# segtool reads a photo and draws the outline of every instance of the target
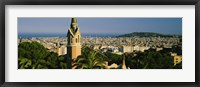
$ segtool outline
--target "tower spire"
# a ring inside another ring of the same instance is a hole
[[[71,25],[68,31],[67,36],[67,54],[68,54],[70,58],[75,59],[80,55],[81,55],[81,46],[80,41],[81,37],[81,33],[78,27],[77,20],[76,18],[71,18]]]
[[[76,18],[72,18],[71,21],[71,26],[70,27],[73,34],[75,34],[76,31],[78,27],[77,23],[77,19]]]
[[[76,18],[72,18],[71,24],[72,23],[77,23],[77,19]]]

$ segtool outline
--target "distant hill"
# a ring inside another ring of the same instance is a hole
[[[117,36],[118,37],[181,37],[181,35],[172,35],[162,34],[151,32],[132,32],[134,33],[125,34]]]

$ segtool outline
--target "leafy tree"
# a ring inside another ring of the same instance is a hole
[[[23,42],[18,45],[18,68],[23,69],[57,69],[62,68],[60,69],[66,68],[66,64],[67,65],[62,56],[60,57],[56,54],[58,53],[48,52],[47,50],[44,46],[37,42]]]
[[[122,63],[122,56],[117,54],[114,54],[110,52],[106,52],[102,54],[106,56],[107,57],[105,57],[109,64],[110,65],[114,63],[118,64],[118,65]]]
[[[67,69],[67,65],[66,56],[68,55],[63,55],[65,56],[61,56],[58,58],[59,62],[59,68],[62,69]]]
[[[18,68],[24,69],[27,68],[31,68],[32,62],[32,61],[27,58],[20,57],[19,60],[18,64],[19,62]]]
[[[103,58],[97,58],[97,56],[98,52],[90,49],[86,48],[83,53],[84,53],[84,54],[80,56],[75,60],[75,64],[72,66],[76,68],[91,69],[100,69],[105,68],[105,60],[104,62]]]
[[[173,67],[173,62],[172,58],[168,55],[165,55],[158,52],[145,52],[141,53],[137,53],[137,56],[132,57],[131,61],[129,57],[129,61],[127,58],[128,61],[126,61],[128,65],[127,66],[134,69],[172,69]]]

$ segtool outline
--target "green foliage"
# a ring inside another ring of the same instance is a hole
[[[122,66],[123,57],[125,60],[126,67],[128,67],[132,69],[173,69],[182,67],[182,64],[180,64],[176,66],[173,65],[173,59],[168,53],[164,52],[148,51],[144,52],[132,53],[126,53],[122,55],[114,54],[110,52],[107,52],[103,53],[97,52],[87,47],[86,47],[82,49],[82,55],[77,58],[75,66],[77,67],[75,68],[85,68],[89,69],[96,68],[103,68],[105,67],[101,67],[94,65],[94,62],[98,62],[104,65],[103,60],[104,62],[107,61],[108,63],[108,65],[110,65],[114,63],[120,66],[121,64]]]
[[[170,55],[162,54],[159,52],[151,52],[147,51],[149,52],[137,53],[137,56],[133,56],[131,57],[130,55],[126,55],[126,57],[129,59],[126,62],[127,66],[134,69],[173,69],[173,58],[170,57]]]
[[[104,55],[100,55],[100,53],[91,49],[87,47],[85,48],[83,48],[83,53],[82,51],[83,55],[80,56],[75,60],[75,64],[72,66],[76,68],[89,69],[100,69],[105,68],[105,63],[104,59],[105,58],[99,57]],[[97,55],[98,53],[98,57]]]
[[[30,68],[32,64],[32,61],[26,58],[21,57],[20,59],[19,57],[19,63],[18,61],[19,65],[19,68],[23,69],[26,68]]]
[[[152,51],[133,53],[126,53],[122,55],[114,54],[110,52],[101,53],[93,50],[88,47],[83,47],[82,50],[82,55],[79,56],[72,64],[73,68],[92,69],[104,69],[106,65],[106,61],[107,61],[109,66],[114,63],[118,65],[122,65],[123,58],[124,58],[126,66],[132,69],[182,69],[182,62],[178,64],[175,67],[173,64],[173,59],[168,53],[164,52],[158,52]],[[69,62],[67,66],[67,60],[65,59],[67,55],[59,56],[56,53],[52,52],[48,52],[44,47],[44,46],[36,42],[23,42],[25,43],[20,43],[18,46],[18,68],[21,69],[65,69],[69,67]],[[179,47],[178,51],[176,50],[178,49],[174,49],[177,53],[180,49]]]
[[[117,54],[114,54],[110,52],[104,52],[106,53],[102,53],[106,56],[107,59],[106,60],[108,61],[109,65],[113,64],[114,63],[118,64],[118,65],[122,63],[121,60],[122,62],[122,56]]]
[[[21,69],[63,69],[67,67],[66,65],[67,65],[65,61],[64,60],[63,56],[59,57],[56,53],[46,51],[48,50],[46,49],[45,48],[45,47],[37,42],[23,42],[18,45],[18,68]]]

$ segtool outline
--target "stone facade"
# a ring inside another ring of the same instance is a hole
[[[80,54],[81,56],[81,43],[80,45],[81,39],[81,35],[79,27],[78,29],[77,19],[76,18],[72,18],[71,25],[69,29],[68,28],[67,39],[68,37],[67,42],[68,40],[67,47],[67,53],[70,58],[72,58],[72,60],[76,59]]]
[[[61,46],[56,49],[56,54],[57,52],[58,56],[67,54],[67,49],[65,45],[63,45]]]
[[[171,55],[173,58],[174,65],[179,64],[181,61],[182,63],[182,55],[177,55],[177,53],[172,53],[171,51]]]

